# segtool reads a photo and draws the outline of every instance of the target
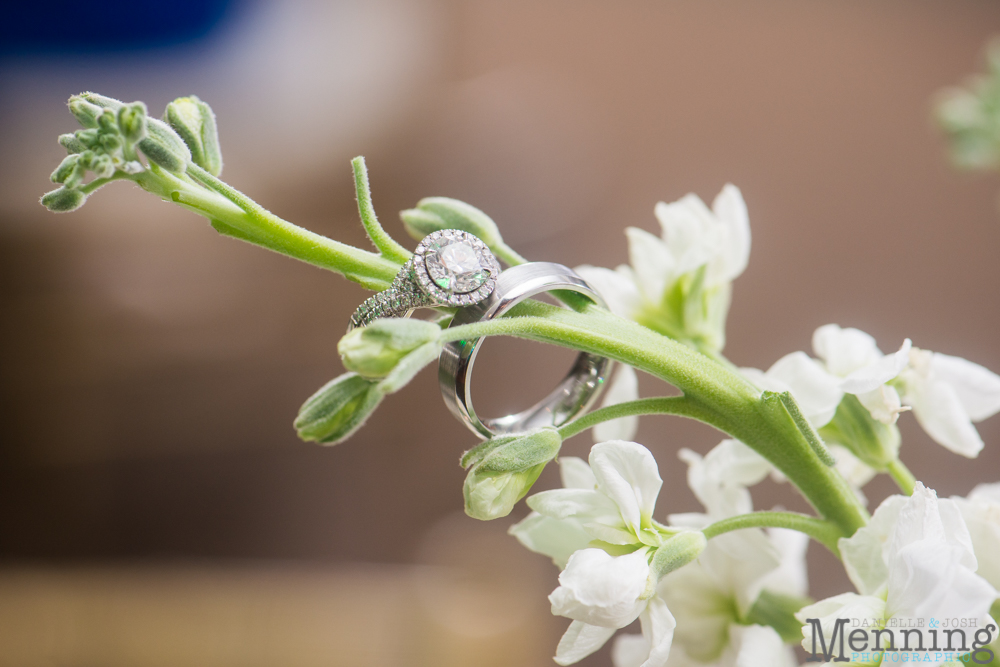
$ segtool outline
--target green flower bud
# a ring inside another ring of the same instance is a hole
[[[86,151],[80,155],[71,172],[67,174],[62,182],[65,188],[70,189],[76,188],[84,179],[90,160],[85,160],[82,156],[90,154],[92,157],[93,153],[89,151]]]
[[[84,99],[80,96],[72,96],[68,103],[69,109],[76,118],[80,124],[86,128],[98,128],[98,120],[103,111],[102,108]]]
[[[114,153],[122,148],[122,140],[120,136],[116,134],[102,134],[99,138],[100,147],[107,153]]]
[[[191,154],[187,146],[178,134],[165,123],[153,118],[146,118],[147,136],[138,142],[138,146],[150,161],[167,170],[176,173],[183,173],[191,159]]]
[[[374,383],[353,373],[346,373],[336,378],[321,388],[303,404],[294,423],[299,436],[302,440],[333,444],[337,444],[345,440],[364,424],[367,418],[378,406],[384,395]]]
[[[412,237],[419,240],[431,232],[447,229],[460,229],[476,236],[489,246],[501,244],[503,240],[495,222],[481,210],[461,201],[444,197],[428,197],[418,201],[417,208],[401,211],[400,216],[405,227]]]
[[[61,188],[51,191],[41,197],[41,204],[51,211],[56,213],[69,212],[78,209],[85,203],[87,196],[80,191],[61,187]]]
[[[146,127],[146,122],[147,110],[145,104],[141,102],[134,102],[134,103],[122,106],[118,111],[117,118],[118,125],[122,134],[129,143],[133,144],[139,141],[145,137],[147,132]]]
[[[109,178],[115,173],[115,166],[110,156],[106,155],[97,155],[91,162],[90,168],[95,174],[96,178]]]
[[[466,513],[471,517],[482,520],[490,520],[508,515],[518,501],[526,495],[548,462],[556,457],[563,442],[558,432],[550,427],[515,435],[491,439],[465,455],[462,461],[475,461],[466,478],[463,489]]]
[[[75,134],[71,133],[59,135],[58,142],[71,154],[79,153],[86,149],[86,147]]]
[[[75,134],[78,140],[85,148],[91,149],[100,145],[100,141],[101,135],[96,128],[77,131]]]
[[[394,393],[410,382],[422,369],[439,358],[442,347],[439,342],[433,341],[420,346],[401,359],[392,370],[379,383],[379,389],[386,394]]]
[[[683,531],[670,538],[656,550],[650,564],[650,572],[649,579],[654,589],[657,582],[664,576],[695,560],[704,550],[707,545],[707,540],[701,531]]]
[[[193,95],[189,97],[179,98],[167,105],[164,120],[177,132],[187,145],[191,152],[193,162],[215,176],[222,172],[222,159],[215,116],[209,105]]]
[[[119,134],[119,129],[117,119],[117,114],[113,111],[109,109],[104,109],[98,117],[98,129],[103,133]]]
[[[76,167],[79,157],[80,156],[73,154],[66,157],[54,171],[50,177],[51,181],[55,183],[63,183],[72,173]]]
[[[874,419],[867,408],[853,394],[845,394],[832,419],[828,424],[820,429],[819,433],[826,441],[839,444],[847,448],[864,463],[877,470],[885,470],[888,464],[897,460],[901,437],[898,428],[895,424],[888,425]]]
[[[82,99],[103,109],[110,109],[116,112],[125,104],[117,99],[108,97],[91,92],[85,92],[73,97]]]
[[[402,359],[415,350],[427,344],[436,342],[440,338],[441,330],[437,325],[426,321],[404,318],[377,320],[366,327],[353,329],[340,340],[338,348],[346,368],[368,378],[382,378],[388,376]]]

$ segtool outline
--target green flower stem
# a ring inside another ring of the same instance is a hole
[[[563,426],[558,429],[560,435],[565,440],[603,422],[625,417],[659,414],[676,415],[704,420],[701,409],[694,403],[690,401],[684,396],[672,396],[641,399],[608,406],[591,412],[580,418]]]
[[[703,534],[709,539],[731,531],[750,528],[770,527],[792,529],[806,534],[828,548],[831,552],[839,557],[838,539],[843,536],[837,526],[828,521],[799,513],[785,512],[761,511],[736,516],[721,520],[710,525],[703,529]]]
[[[388,234],[384,230],[379,222],[372,203],[367,170],[364,156],[359,156],[352,160],[359,212],[364,227],[369,237],[383,257],[400,264],[405,263],[413,254],[398,243]]]
[[[340,243],[292,224],[269,212],[235,189],[194,164],[189,164],[187,173],[193,180],[173,174],[154,165],[132,178],[142,188],[210,219],[217,230],[283,254],[341,274],[371,289],[386,289],[390,284],[402,264],[373,253]]]
[[[825,465],[796,426],[777,394],[762,393],[738,374],[684,345],[594,306],[580,312],[527,300],[511,310],[507,317],[451,328],[443,332],[443,341],[469,339],[487,335],[509,335],[586,351],[626,363],[675,385],[684,393],[688,415],[713,426],[750,446],[781,470],[800,490],[821,516],[831,521],[843,535],[851,535],[868,521],[868,515],[842,477],[833,469]]]
[[[917,481],[915,477],[909,469],[898,458],[887,465],[886,471],[895,482],[901,491],[907,495],[912,495]]]

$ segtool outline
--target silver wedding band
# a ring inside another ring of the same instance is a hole
[[[445,345],[439,359],[439,380],[445,403],[454,415],[480,437],[486,438],[547,426],[560,426],[587,409],[596,398],[609,369],[610,359],[581,351],[565,379],[542,401],[522,412],[493,419],[480,417],[474,408],[472,398],[472,369],[483,338],[450,342]],[[512,267],[501,273],[491,294],[480,303],[459,309],[450,326],[490,320],[502,315],[524,299],[554,290],[567,290],[582,294],[602,307],[606,305],[601,296],[575,272],[559,263],[533,262]]]

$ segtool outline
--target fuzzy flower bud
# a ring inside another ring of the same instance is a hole
[[[336,378],[321,388],[302,405],[294,424],[300,438],[304,440],[332,444],[336,444],[346,439],[364,424],[369,415],[375,410],[384,396],[375,383],[352,373],[347,373]]]
[[[900,443],[900,434],[896,424],[886,424],[875,419],[857,397],[851,394],[845,394],[838,407],[832,420],[818,431],[825,441],[842,445],[853,453],[860,461],[877,470],[884,470],[888,464],[897,459]]]
[[[707,540],[701,531],[684,531],[672,537],[662,546],[657,549],[650,563],[650,574],[648,586],[651,594],[659,579],[696,559],[704,550],[707,545]]]
[[[70,133],[59,135],[58,142],[71,154],[80,153],[87,148],[74,133]]]
[[[103,109],[101,107],[90,102],[79,95],[75,95],[68,101],[69,110],[83,127],[88,128],[98,128],[98,119],[102,113]]]
[[[78,190],[62,187],[49,192],[42,196],[41,200],[41,204],[51,211],[57,213],[73,211],[81,207],[86,202],[86,195]]]
[[[177,98],[167,106],[164,118],[183,140],[190,150],[193,162],[213,175],[218,176],[222,170],[222,161],[215,116],[209,105],[194,96]]]
[[[53,172],[50,177],[51,181],[55,183],[64,183],[69,176],[73,173],[79,160],[79,155],[73,154],[66,157]]]
[[[187,146],[178,134],[168,124],[153,118],[146,118],[146,124],[147,136],[137,143],[140,149],[150,161],[167,170],[176,173],[183,173],[191,159],[191,153]]]
[[[403,318],[377,320],[366,327],[352,330],[339,341],[338,348],[346,368],[366,378],[383,378],[389,375],[406,356],[429,343],[434,343],[439,339],[441,331],[437,325],[426,321]]]
[[[528,492],[547,463],[558,455],[563,440],[555,429],[545,428],[520,434],[495,438],[484,443],[463,457],[463,464],[472,464],[464,485],[465,511],[471,517],[482,520],[490,520],[508,515],[519,500]]]
[[[411,236],[418,240],[435,231],[450,229],[459,229],[470,233],[478,237],[487,245],[492,247],[503,242],[501,235],[494,221],[481,210],[458,200],[444,197],[427,197],[418,202],[417,208],[401,211],[400,216],[404,225]]]
[[[138,142],[146,136],[146,122],[147,110],[145,104],[141,102],[134,102],[134,103],[122,106],[118,111],[117,120],[121,133],[130,144]]]

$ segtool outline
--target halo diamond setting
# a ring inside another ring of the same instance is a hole
[[[402,268],[388,289],[369,298],[352,315],[350,328],[365,326],[375,319],[406,316],[410,310],[420,307],[462,307],[476,304],[484,300],[492,293],[501,270],[497,259],[483,242],[472,234],[459,230],[439,230],[428,235],[418,244],[413,256]]]

